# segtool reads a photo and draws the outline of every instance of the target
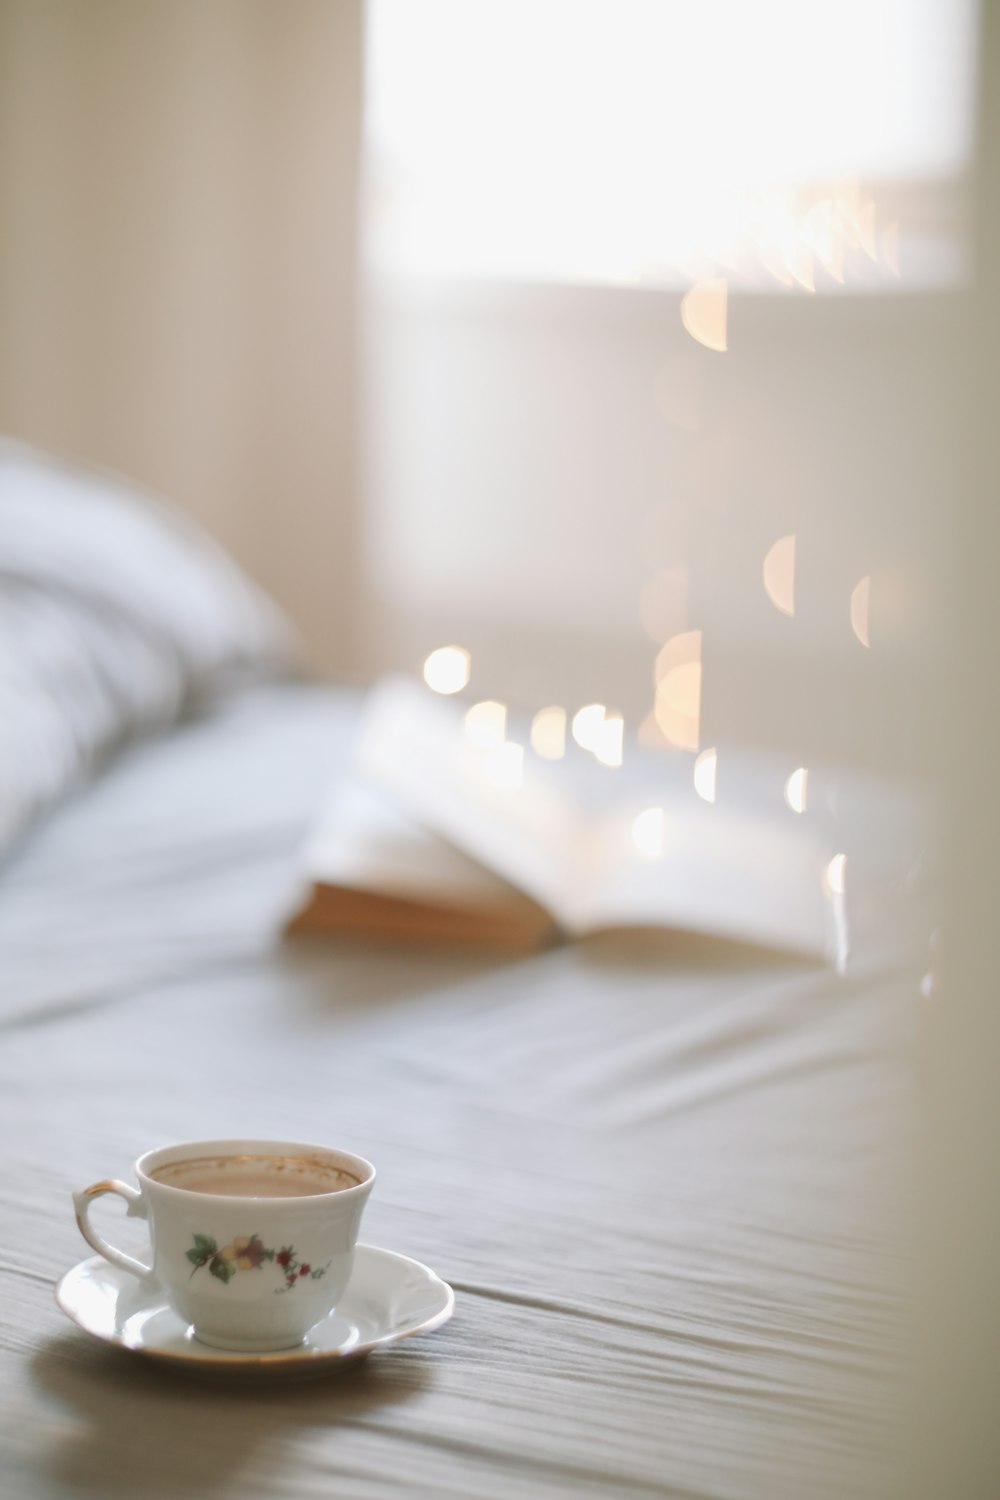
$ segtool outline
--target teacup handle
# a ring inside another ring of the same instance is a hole
[[[107,1179],[92,1185],[73,1196],[78,1227],[85,1240],[108,1261],[143,1280],[153,1280],[153,1269],[110,1244],[91,1224],[89,1216],[90,1207],[95,1199],[109,1193],[117,1194],[125,1199],[127,1204],[127,1216],[146,1219],[148,1212],[146,1201],[139,1190],[120,1181]]]

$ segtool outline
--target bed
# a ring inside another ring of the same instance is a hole
[[[0,1203],[0,1402],[5,1493],[15,1500],[160,1496],[198,1500],[432,1497],[670,1496],[730,1500],[880,1495],[894,1471],[902,1261],[892,1213],[908,1163],[909,1047],[917,979],[911,964],[875,947],[840,977],[814,965],[719,946],[603,939],[517,960],[281,937],[300,892],[300,855],[319,801],[347,764],[360,695],[291,679],[242,683],[128,747],[20,836],[0,871]],[[420,1259],[455,1288],[453,1320],[323,1381],[239,1387],[198,1382],[90,1338],[66,1320],[52,1299],[54,1282],[87,1253],[73,1221],[70,1192],[104,1175],[127,1176],[135,1155],[162,1141],[237,1134],[334,1142],[373,1158],[380,1172],[362,1238]]]

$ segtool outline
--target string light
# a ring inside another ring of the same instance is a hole
[[[471,659],[469,653],[461,647],[451,645],[436,649],[429,654],[423,665],[423,680],[432,691],[445,695],[450,695],[461,691],[468,684],[471,668]]]

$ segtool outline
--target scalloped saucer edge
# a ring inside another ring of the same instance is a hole
[[[63,1276],[54,1290],[59,1307],[81,1329],[104,1342],[162,1363],[191,1375],[234,1380],[279,1378],[304,1379],[329,1374],[364,1359],[368,1354],[416,1335],[435,1331],[451,1317],[455,1301],[453,1289],[424,1264],[403,1255],[374,1246],[358,1244],[350,1283],[334,1312],[311,1329],[302,1345],[291,1349],[261,1353],[226,1351],[198,1343],[191,1331],[169,1307],[161,1290],[145,1286],[98,1255],[81,1262]]]

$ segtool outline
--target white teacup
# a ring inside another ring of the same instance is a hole
[[[266,1351],[299,1345],[309,1329],[333,1310],[349,1281],[361,1216],[376,1176],[368,1160],[344,1151],[294,1142],[239,1139],[184,1143],[147,1152],[134,1163],[138,1189],[116,1180],[101,1181],[74,1195],[78,1226],[87,1242],[110,1262],[162,1290],[174,1311],[191,1326],[202,1343],[233,1350]],[[129,1217],[148,1218],[153,1265],[148,1265],[110,1244],[89,1222],[91,1202],[105,1193],[117,1193],[127,1201]]]

